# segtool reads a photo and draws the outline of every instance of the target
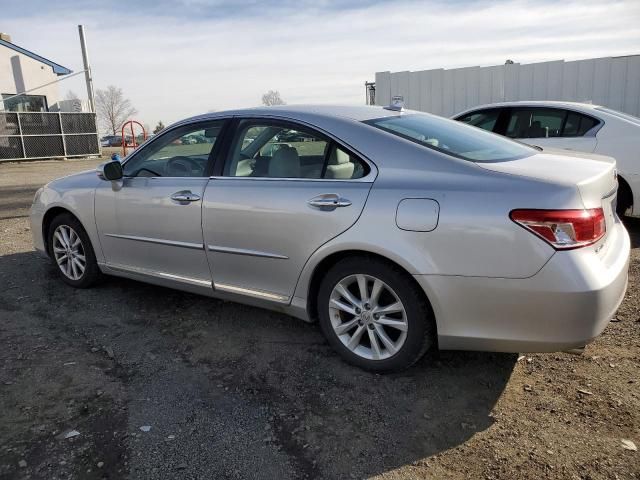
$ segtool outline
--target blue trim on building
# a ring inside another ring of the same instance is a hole
[[[65,75],[72,73],[72,70],[58,64],[47,59],[32,52],[7,41],[0,39],[0,45],[11,49],[45,64],[52,67],[54,73],[58,75],[58,76]]]

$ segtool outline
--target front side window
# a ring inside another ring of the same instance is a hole
[[[393,116],[364,121],[368,124],[419,144],[425,147],[460,158],[476,162],[487,162],[527,157],[537,152],[532,148],[512,141],[497,135],[476,128],[472,128],[465,124],[431,115],[415,114],[405,114],[397,116]]]
[[[204,177],[210,155],[224,124],[224,120],[213,121],[182,126],[164,133],[145,147],[124,164],[124,176],[129,177]]]
[[[349,179],[360,178],[369,172],[366,164],[336,145],[328,138],[305,127],[277,122],[244,120],[240,123],[223,172],[224,176],[237,177],[319,179]]]
[[[488,110],[483,110],[470,113],[456,119],[461,122],[489,131],[493,131],[500,115],[501,109],[490,109]]]

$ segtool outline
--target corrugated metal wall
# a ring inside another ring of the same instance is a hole
[[[393,95],[403,95],[407,108],[448,116],[478,105],[496,102],[520,100],[563,100],[599,104],[640,117],[640,55],[620,57],[610,57],[566,62],[561,60],[534,64],[513,64],[485,67],[470,67],[446,70],[440,69],[410,72],[376,72],[376,105],[388,105]]]

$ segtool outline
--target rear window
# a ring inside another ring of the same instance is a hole
[[[407,114],[370,120],[364,122],[368,124],[431,149],[439,151],[456,157],[475,162],[489,162],[521,158],[538,153],[532,148],[505,138],[462,123],[430,115],[414,114]]]

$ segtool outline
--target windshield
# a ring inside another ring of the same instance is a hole
[[[416,114],[402,115],[369,120],[365,123],[381,129],[424,146],[456,157],[475,162],[490,162],[516,159],[532,155],[537,152],[532,148],[478,128],[466,125],[462,123],[430,115]]]
[[[614,110],[604,107],[595,107],[595,109],[609,114],[625,120],[640,126],[640,118]]]

